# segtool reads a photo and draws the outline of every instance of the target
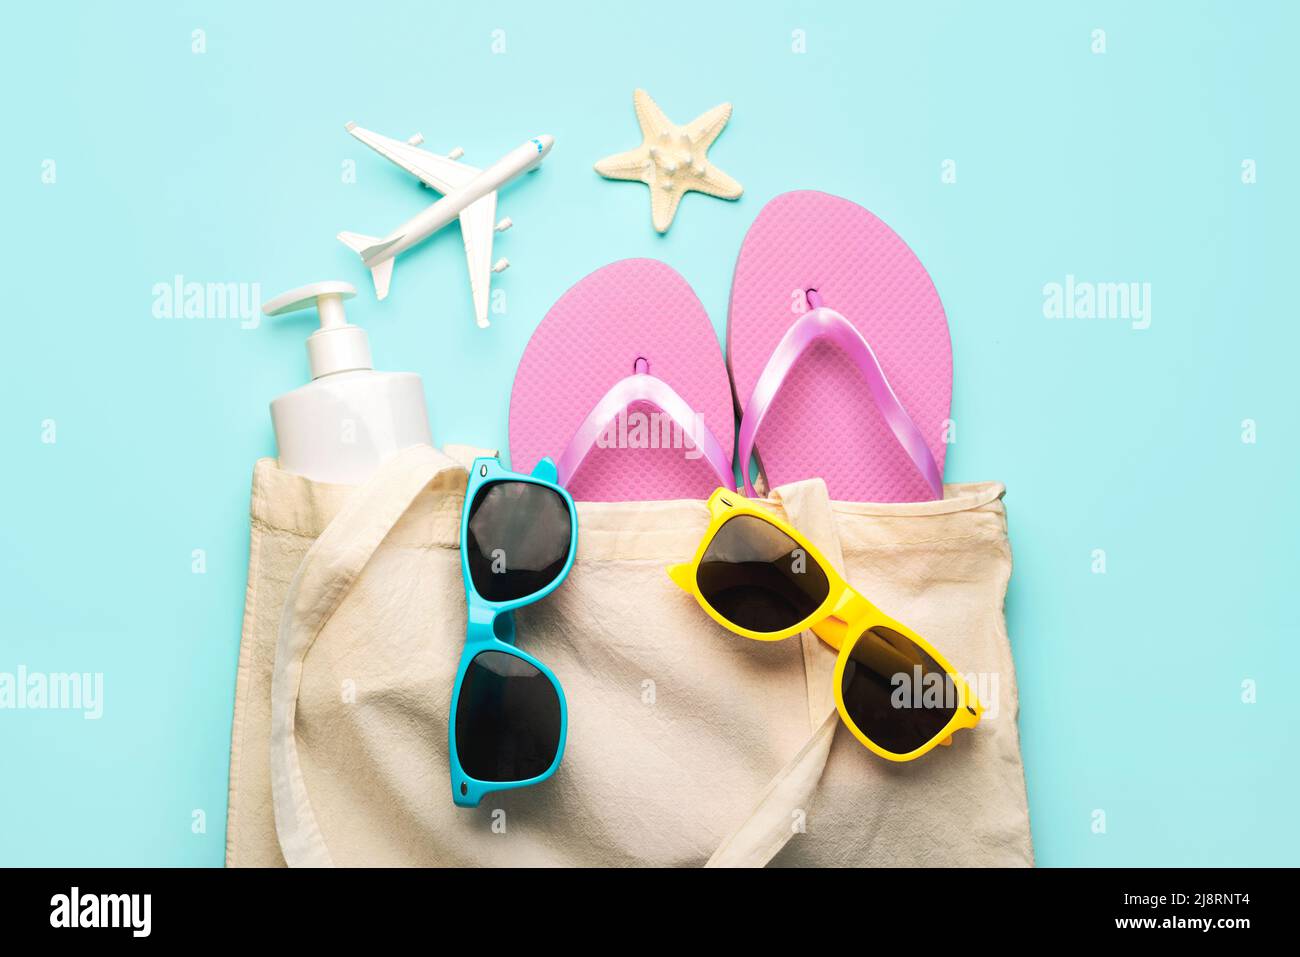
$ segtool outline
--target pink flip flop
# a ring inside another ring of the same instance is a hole
[[[527,472],[545,455],[555,457],[560,481],[577,500],[628,501],[708,497],[720,484],[735,489],[731,454],[735,432],[734,414],[726,365],[708,315],[687,282],[668,265],[652,259],[628,259],[599,268],[568,290],[547,313],[526,347],[516,373],[510,405],[509,437],[512,469]]]
[[[833,499],[870,502],[926,501],[943,498],[944,428],[950,412],[952,385],[951,343],[944,309],[927,271],[904,241],[871,212],[848,200],[816,191],[792,191],[776,197],[761,210],[745,237],[733,276],[726,348],[738,408],[742,410],[738,456],[750,495],[749,458],[758,443],[760,463],[768,488],[817,475],[823,477]]]

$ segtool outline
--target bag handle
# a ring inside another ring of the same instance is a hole
[[[312,808],[300,764],[295,731],[296,710],[306,655],[383,540],[429,484],[449,470],[467,471],[464,465],[427,445],[408,448],[386,461],[367,482],[356,488],[304,557],[291,582],[282,612],[272,677],[270,762],[274,817],[281,852],[289,866],[335,866]]]
[[[804,660],[810,734],[803,745],[777,774],[743,820],[732,831],[708,860],[706,867],[764,867],[796,835],[795,812],[808,813],[828,760],[836,729],[840,723],[832,683],[837,655],[809,630],[800,635]],[[842,574],[845,565],[828,492],[822,479],[800,481],[773,490],[772,499]]]

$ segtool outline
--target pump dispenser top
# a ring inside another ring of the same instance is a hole
[[[363,483],[390,455],[416,444],[432,444],[421,378],[413,373],[375,371],[366,331],[346,321],[343,302],[357,295],[354,286],[342,281],[323,281],[292,289],[264,303],[261,309],[268,318],[315,308],[321,325],[306,340],[311,382],[277,398],[270,404],[281,468],[317,481],[342,484]]]
[[[315,305],[321,326],[308,338],[307,347],[312,380],[339,372],[374,368],[367,335],[364,329],[347,323],[343,301],[356,296],[356,288],[349,283],[338,281],[325,281],[310,284],[287,291],[266,302],[262,308],[265,315],[273,317],[306,310]]]

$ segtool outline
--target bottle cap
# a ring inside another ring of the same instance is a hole
[[[342,301],[356,296],[355,286],[341,281],[323,281],[295,288],[270,299],[262,305],[262,311],[268,318],[315,308],[319,317],[320,326],[306,341],[312,380],[339,372],[372,369],[373,363],[366,332],[360,327],[347,323]]]

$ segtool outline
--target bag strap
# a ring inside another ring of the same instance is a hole
[[[745,818],[732,831],[707,862],[707,867],[764,867],[799,831],[800,814],[807,817],[827,762],[839,720],[832,683],[837,654],[808,630],[800,636],[804,658],[810,734],[802,746],[773,779]],[[844,562],[827,489],[821,478],[794,483],[775,489],[771,498],[783,509],[788,520],[797,526],[842,574]]]
[[[306,554],[288,588],[280,623],[271,687],[271,779],[276,830],[282,854],[290,866],[334,866],[310,802],[298,754],[295,730],[296,711],[304,664],[308,652],[383,540],[428,485],[447,471],[467,472],[464,465],[428,446],[414,446],[390,458],[365,484],[358,486]]]

